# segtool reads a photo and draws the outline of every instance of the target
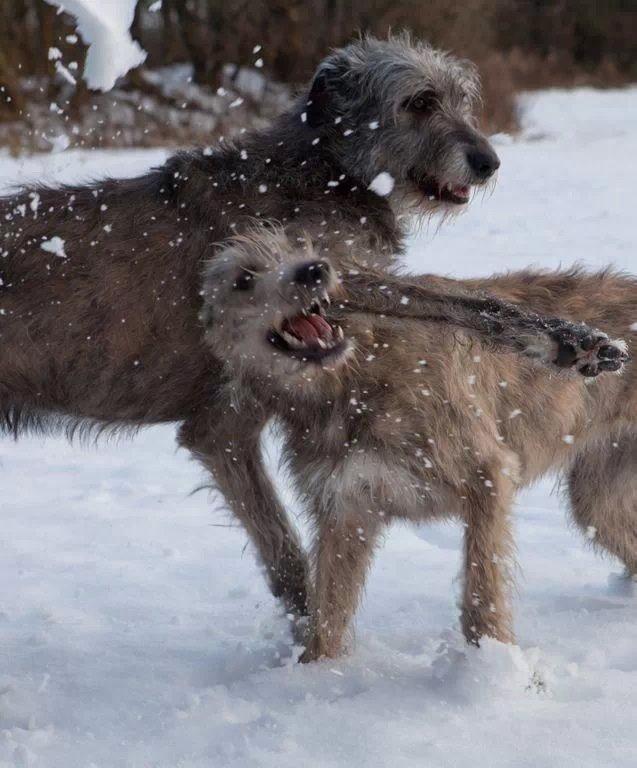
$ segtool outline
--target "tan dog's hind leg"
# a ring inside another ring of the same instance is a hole
[[[626,432],[608,440],[593,444],[579,453],[569,474],[568,485],[572,516],[578,526],[597,548],[607,551],[623,562],[628,575],[634,576],[637,572],[637,433]]]

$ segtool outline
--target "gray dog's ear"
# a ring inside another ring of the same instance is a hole
[[[319,128],[333,121],[343,114],[345,105],[351,101],[348,91],[355,87],[355,77],[349,62],[346,57],[346,51],[338,51],[322,63],[314,76],[306,102],[306,115],[308,127]]]
[[[330,108],[330,95],[328,87],[328,80],[324,69],[320,69],[316,74],[312,83],[306,104],[306,110],[307,124],[312,128],[318,128],[325,124],[329,121],[332,110]]]

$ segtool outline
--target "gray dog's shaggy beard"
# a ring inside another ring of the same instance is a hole
[[[370,185],[380,172],[388,174],[393,184],[390,197],[396,211],[421,215],[458,210],[470,200],[472,187],[486,184],[500,165],[497,155],[475,125],[473,110],[479,100],[479,80],[474,66],[419,42],[415,43],[405,34],[382,41],[366,37],[336,52],[319,66],[306,104],[300,103],[301,117],[316,131],[319,141],[328,143],[332,154],[342,166],[364,185]]]

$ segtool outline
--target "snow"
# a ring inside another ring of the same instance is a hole
[[[375,176],[369,185],[369,189],[378,195],[384,197],[390,195],[394,187],[395,182],[392,176],[387,172],[382,172]]]
[[[46,0],[49,4],[53,5],[75,17],[77,24],[77,30],[88,48],[83,77],[90,88],[106,91],[111,89],[118,78],[143,62],[147,54],[131,36],[129,31],[133,20],[137,0]],[[75,80],[60,62],[56,60],[56,69],[74,85]]]
[[[43,241],[40,246],[42,250],[52,253],[61,258],[67,258],[64,248],[65,244],[64,240],[58,236],[54,236]]]
[[[460,530],[450,525],[393,528],[376,560],[357,622],[357,640],[350,657],[309,666],[295,666],[286,627],[245,542],[217,495],[189,492],[206,480],[199,468],[174,447],[174,428],[161,426],[141,433],[134,441],[72,447],[62,440],[0,440],[0,475],[3,481],[3,527],[0,536],[0,765],[54,768],[341,768],[460,768],[627,768],[635,763],[637,660],[637,600],[630,585],[618,579],[619,563],[594,556],[585,537],[568,530],[563,504],[550,479],[521,494],[515,514],[520,574],[515,610],[518,645],[509,647],[487,640],[479,650],[465,647],[456,627]],[[497,189],[454,220],[415,234],[406,260],[416,269],[467,275],[535,264],[549,267],[581,261],[593,267],[612,263],[635,272],[633,190],[637,152],[637,88],[621,91],[548,92],[525,97],[527,126],[522,139],[497,140],[502,160]],[[129,175],[162,161],[164,151],[70,152],[15,160],[0,156],[0,177],[6,186],[30,179],[87,180],[100,174]],[[280,491],[293,509],[299,510],[283,482]],[[269,439],[270,467],[275,465],[276,443]]]

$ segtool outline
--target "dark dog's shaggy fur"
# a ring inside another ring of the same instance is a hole
[[[295,536],[263,470],[258,440],[267,412],[236,412],[222,385],[222,366],[203,342],[199,319],[202,264],[215,255],[219,242],[261,219],[280,221],[292,239],[308,228],[335,265],[355,264],[358,280],[364,280],[367,267],[387,267],[402,247],[403,229],[397,215],[408,209],[427,214],[466,203],[471,185],[485,183],[499,164],[495,153],[472,125],[470,109],[478,87],[472,69],[424,45],[395,40],[365,40],[333,54],[321,65],[310,89],[271,129],[217,149],[176,154],[163,166],[132,180],[106,180],[90,185],[26,190],[0,201],[0,428],[16,436],[28,429],[134,428],[161,422],[181,422],[179,440],[209,469],[258,548],[274,593],[283,596],[290,611],[305,612],[306,567]],[[443,296],[436,287],[412,297],[431,318],[448,321],[511,347],[521,317],[498,301],[464,296]],[[368,277],[378,312],[403,311],[399,279],[378,271]],[[395,181],[391,194],[385,198],[368,188],[382,171]],[[535,330],[543,338],[554,330],[541,324]]]

